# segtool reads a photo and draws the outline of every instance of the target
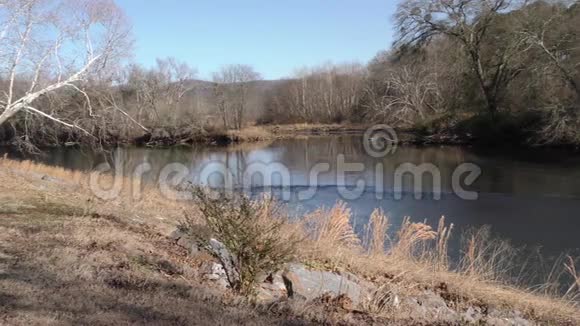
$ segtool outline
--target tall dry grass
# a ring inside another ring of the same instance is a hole
[[[560,291],[544,292],[512,283],[511,273],[517,269],[516,250],[507,242],[492,238],[488,227],[465,233],[458,264],[450,264],[449,242],[452,236],[453,224],[447,224],[443,216],[439,221],[435,230],[425,222],[414,222],[407,216],[392,238],[388,237],[389,221],[382,211],[377,210],[372,213],[360,240],[349,222],[352,218],[351,212],[344,203],[338,202],[332,209],[320,209],[306,216],[303,226],[311,241],[302,243],[298,249],[304,259],[322,261],[320,266],[346,270],[379,282],[379,287],[371,301],[364,304],[367,309],[379,313],[391,314],[395,298],[394,293],[411,293],[425,287],[436,287],[442,284],[465,302],[484,302],[492,306],[509,307],[528,313],[535,318],[559,322],[563,320],[580,322],[579,300],[580,296],[580,279],[573,258],[559,263],[554,268],[567,273],[572,282],[565,294]],[[563,288],[556,280],[562,280],[554,274],[553,280],[558,286],[550,288]]]
[[[250,126],[252,127],[247,127],[240,130],[229,130],[225,131],[225,136],[230,139],[234,142],[258,142],[271,140],[277,137],[264,128],[255,126]]]
[[[518,251],[506,241],[492,238],[490,227],[485,226],[484,227],[469,231],[463,235],[462,244],[462,249],[458,271],[462,274],[470,277],[489,281],[502,282],[509,278],[513,270],[518,267],[514,265]]]
[[[351,219],[351,211],[344,202],[337,202],[334,207],[328,210],[324,208],[319,209],[309,214],[303,219],[306,226],[306,230],[311,236],[318,246],[326,246],[331,247],[337,245],[342,247],[355,248],[359,246],[361,242],[357,235],[352,228]]]
[[[51,166],[38,163],[28,160],[20,161],[8,159],[6,155],[4,157],[0,157],[0,168],[20,173],[31,173],[48,175],[54,178],[58,178],[73,183],[78,184],[87,178],[87,174],[80,171],[75,171],[55,166]]]
[[[566,298],[572,301],[580,301],[580,273],[578,273],[576,268],[576,264],[574,260],[571,256],[567,256],[567,260],[564,264],[564,268],[572,279],[571,285],[564,294],[564,298]]]
[[[386,243],[387,238],[388,240],[389,219],[384,213],[382,209],[375,209],[370,216],[369,223],[365,226],[364,231],[363,243],[367,251],[371,255],[379,255],[384,254]]]

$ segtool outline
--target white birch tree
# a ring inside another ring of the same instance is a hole
[[[122,11],[113,0],[0,0],[0,127],[22,110],[55,121],[68,127],[82,129],[73,122],[67,122],[35,105],[37,100],[54,92],[65,89],[82,94],[87,100],[88,115],[93,116],[89,98],[82,88],[82,83],[98,76],[112,66],[111,64],[126,53],[130,46],[130,27]]]

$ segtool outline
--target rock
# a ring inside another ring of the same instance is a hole
[[[536,324],[532,322],[523,318],[521,312],[516,310],[517,311],[504,311],[497,309],[490,309],[489,314],[489,318],[486,319],[487,324],[497,326],[504,326],[502,325],[511,326],[531,326]]]
[[[444,299],[440,296],[433,292],[429,291],[424,291],[420,296],[416,297],[420,304],[428,309],[447,309],[448,307]]]
[[[416,298],[406,298],[403,302],[403,306],[404,306],[406,310],[408,310],[413,317],[417,319],[427,319],[428,317],[428,313],[427,308],[423,306],[418,302]]]
[[[202,250],[197,241],[190,239],[192,238],[186,237],[181,237],[177,242],[178,245],[188,250],[190,256],[195,256],[199,254]]]
[[[466,312],[464,312],[461,316],[463,320],[464,321],[468,323],[473,324],[480,322],[483,318],[483,316],[481,312],[481,309],[477,307],[469,307]]]
[[[260,283],[257,290],[257,300],[261,302],[268,303],[281,300],[287,298],[288,296],[287,290],[281,273],[277,273],[271,274],[266,277],[263,282]]]
[[[339,296],[343,294],[349,297],[354,305],[357,305],[371,293],[366,283],[351,274],[342,275],[335,273],[324,271],[309,270],[304,265],[296,264],[290,264],[282,275],[289,297],[294,298],[303,298],[307,300],[312,300],[325,294],[330,294],[335,296]]]
[[[447,304],[443,298],[437,294],[431,291],[424,291],[417,296],[407,297],[402,300],[398,308],[406,312],[415,320],[423,322],[430,322],[434,321],[443,322],[446,324],[461,324],[462,317],[454,310],[448,307]]]
[[[199,243],[199,242],[195,240],[185,232],[179,229],[175,229],[175,230],[171,232],[168,236],[168,238],[176,242],[178,246],[187,249],[190,255],[191,256],[195,256],[199,254],[203,251],[203,247]]]
[[[224,244],[213,238],[209,240],[209,248],[212,252],[221,262],[227,276],[230,286],[239,282],[240,278],[239,272],[236,267],[236,263],[235,259],[231,254]]]
[[[221,264],[213,262],[209,262],[202,265],[201,269],[202,277],[205,280],[210,281],[215,284],[219,287],[225,289],[229,288],[230,286],[225,270]]]
[[[492,326],[511,326],[511,325],[507,319],[495,317],[491,317],[486,319],[486,324]]]

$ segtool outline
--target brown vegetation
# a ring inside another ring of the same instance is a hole
[[[280,208],[272,198],[264,198],[259,201],[253,201],[245,196],[241,196],[228,200],[224,194],[214,193],[199,188],[194,191],[196,198],[196,205],[200,213],[186,216],[185,223],[181,227],[185,230],[191,232],[198,227],[200,216],[204,227],[208,228],[210,233],[222,242],[232,256],[232,270],[226,269],[226,273],[235,275],[228,275],[229,282],[235,290],[245,295],[252,294],[259,276],[279,271],[283,265],[292,261],[295,257],[296,247],[300,239],[297,233],[286,227],[288,220],[280,213]],[[193,232],[205,247],[211,247],[210,240]]]

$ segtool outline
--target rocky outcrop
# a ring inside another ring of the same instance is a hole
[[[335,272],[312,269],[303,264],[293,263],[288,265],[281,271],[260,277],[256,290],[256,299],[263,303],[272,303],[287,300],[292,300],[333,305],[345,312],[361,312],[358,308],[376,304],[377,298],[381,298],[379,304],[382,311],[396,311],[398,316],[418,324],[428,324],[432,323],[456,325],[479,324],[504,326],[531,326],[536,324],[526,319],[519,311],[502,310],[474,305],[468,305],[461,308],[446,299],[447,287],[441,286],[434,290],[427,289],[409,294],[396,289],[388,289],[388,299],[380,293],[385,290],[353,274],[346,272]],[[189,254],[195,256],[205,251],[216,257],[218,261],[204,262],[200,269],[200,275],[206,281],[224,290],[232,287],[238,275],[235,266],[235,260],[224,245],[216,239],[210,237],[205,247],[193,240],[184,232],[176,230],[168,236],[180,246],[188,250]]]
[[[201,275],[203,279],[212,283],[218,287],[224,289],[230,288],[230,284],[225,270],[220,263],[212,262],[207,262],[202,265],[200,269]]]
[[[373,285],[349,273],[336,273],[332,272],[308,269],[305,265],[299,264],[289,264],[281,275],[286,287],[288,297],[299,299],[312,300],[325,294],[329,294],[334,296],[347,295],[353,302],[357,306],[361,301],[369,299],[370,294],[373,288]]]

